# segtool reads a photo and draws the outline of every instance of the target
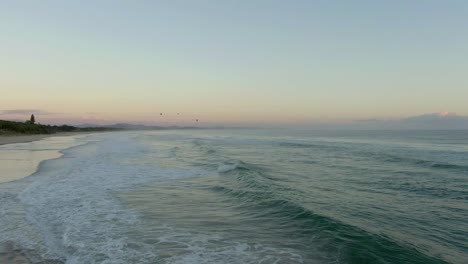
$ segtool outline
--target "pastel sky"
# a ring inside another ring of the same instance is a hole
[[[337,123],[369,118],[390,119],[435,112],[448,111],[468,116],[468,1],[397,0],[393,1],[336,1],[218,0],[118,1],[114,0],[88,1],[13,0],[0,2],[0,119],[25,119],[32,110],[43,123],[98,123],[129,122],[153,124],[189,124],[197,119],[206,124],[276,124]]]

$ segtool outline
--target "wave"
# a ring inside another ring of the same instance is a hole
[[[373,149],[371,145],[360,143],[339,143],[339,145],[329,142],[323,142],[323,144],[298,142],[279,142],[279,146],[291,148],[306,149],[315,149],[318,151],[330,151],[332,152],[337,151],[355,156],[361,156],[374,159],[380,162],[386,162],[410,164],[422,167],[437,169],[444,169],[464,172],[468,172],[468,165],[450,163],[410,157],[406,157],[402,155],[385,153],[386,151],[391,152],[392,148],[386,149],[381,149],[377,152]]]
[[[220,173],[223,173],[231,171],[237,169],[237,164],[222,164],[224,165],[219,165],[218,169],[216,170]]]
[[[217,169],[217,172],[220,173],[225,173],[236,170],[249,170],[248,165],[241,161],[237,161],[239,162],[232,163],[228,163],[220,164]]]
[[[163,180],[177,179],[195,176],[198,172],[191,170],[162,168],[152,162],[151,156],[142,156],[148,146],[141,144],[137,144],[125,135],[116,133],[105,137],[100,141],[65,150],[62,158],[42,163],[37,173],[29,178],[34,181],[18,194],[20,206],[25,208],[24,217],[42,238],[38,243],[45,245],[48,258],[69,263],[153,263],[156,258],[154,245],[146,243],[139,238],[144,236],[139,226],[139,215],[134,211],[126,209],[113,194],[118,191],[126,191],[139,186]],[[20,228],[9,236],[19,243],[23,243],[30,232],[24,228]]]
[[[195,139],[191,140],[192,145],[199,151],[205,154],[212,154],[217,153],[216,149],[215,149],[209,144],[203,140],[201,139]]]
[[[327,143],[323,142],[323,144],[304,143],[296,142],[279,142],[278,145],[282,147],[292,148],[305,149],[332,150],[337,151],[349,149],[346,146],[342,145],[336,145],[332,143],[325,144]]]
[[[385,162],[398,163],[403,163],[416,165],[421,167],[425,167],[437,169],[443,169],[459,171],[464,172],[468,171],[468,166],[448,163],[443,163],[435,161],[414,158],[404,157],[393,155],[376,155],[375,157]]]
[[[299,192],[277,185],[258,174],[247,171],[239,171],[238,177],[230,177],[231,181],[227,181],[225,185],[213,186],[211,190],[237,199],[250,216],[261,222],[276,223],[278,235],[298,240],[301,245],[312,245],[321,252],[327,252],[324,262],[330,262],[330,259],[337,258],[335,262],[342,263],[401,263],[410,261],[412,263],[445,263],[445,262],[422,253],[412,246],[400,243],[382,235],[374,234],[362,229],[316,213],[303,205],[286,197],[292,197],[288,195],[282,197],[282,193]]]
[[[444,163],[432,163],[430,166],[433,168],[450,169],[466,171],[468,171],[468,166],[459,165]]]

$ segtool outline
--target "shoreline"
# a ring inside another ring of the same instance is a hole
[[[0,166],[2,173],[0,177],[0,184],[13,181],[30,176],[36,172],[39,165],[42,161],[58,158],[62,156],[61,150],[71,147],[77,144],[73,136],[85,136],[91,134],[90,132],[60,132],[62,133],[35,135],[1,136],[0,137]],[[15,144],[21,144],[16,147]]]
[[[43,143],[31,143],[55,137],[64,137],[94,134],[97,131],[87,132],[62,132],[51,134],[20,134],[0,135],[0,167],[2,170],[2,174],[0,177],[0,185],[22,179],[30,176],[36,172],[40,163],[46,160],[58,158],[62,156],[61,149],[47,150],[34,150],[30,149],[8,150],[10,145],[21,143],[42,144],[49,145],[48,141]],[[23,264],[29,264],[36,263],[38,259],[47,263],[62,264],[65,262],[53,259],[43,259],[35,249],[28,248],[21,245],[12,240],[0,241],[0,263]],[[1,149],[6,147],[6,151]],[[51,141],[53,144],[54,139]]]
[[[25,143],[40,140],[44,138],[48,137],[55,134],[47,134],[27,135],[23,135],[17,134],[19,135],[1,135],[0,138],[0,145],[12,144],[17,143]]]
[[[101,133],[103,132],[95,131],[85,131],[81,132],[60,132],[52,134],[22,134],[4,135],[0,135],[0,146],[2,145],[20,143],[27,143],[40,140],[46,138],[53,137],[72,136],[77,135],[81,135],[97,133]]]

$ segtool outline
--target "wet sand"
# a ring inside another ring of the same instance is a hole
[[[73,133],[62,133],[43,135],[31,135],[9,136],[0,136],[0,183],[10,182],[31,175],[35,172],[42,161],[58,158],[63,154],[59,151],[65,148],[70,147],[76,144],[72,137],[68,138],[68,136],[85,135],[91,133],[81,132],[75,132]],[[22,146],[14,146],[19,144]]]
[[[50,137],[63,136],[67,136],[84,134],[88,134],[91,132],[59,132],[61,133],[49,134],[45,134],[23,135],[20,134],[16,135],[0,135],[0,145],[18,143],[23,143],[35,141],[45,138]],[[97,132],[92,132],[95,133]]]
[[[0,183],[8,182],[29,176],[35,172],[38,166],[41,161],[60,157],[62,154],[59,149],[45,150],[41,150],[42,146],[45,146],[56,143],[57,140],[64,141],[64,136],[84,135],[90,133],[84,132],[72,132],[68,133],[61,133],[41,135],[0,135]],[[34,250],[22,248],[18,245],[11,241],[0,242],[0,263],[17,264],[28,264],[37,263],[34,260],[40,259],[40,263],[49,264],[59,264],[64,262],[56,260],[44,260]],[[31,144],[31,147],[27,147],[15,149],[14,144],[22,143]],[[34,150],[37,146],[40,150]]]
[[[48,134],[44,135],[43,134],[39,135],[7,135],[9,136],[1,135],[0,138],[0,145],[16,143],[22,143],[34,141],[42,139],[46,137],[49,137],[55,135],[53,134]]]

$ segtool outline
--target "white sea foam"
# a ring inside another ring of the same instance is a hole
[[[219,165],[217,170],[219,173],[223,173],[231,171],[237,169],[239,164],[221,164],[223,165]]]
[[[59,137],[51,137],[36,141],[25,143],[9,144],[0,146],[0,167],[2,171],[2,175],[0,175],[0,183],[12,181],[31,175],[36,171],[38,166],[42,161],[57,158],[61,156],[60,150],[66,149],[83,143],[82,139],[86,136],[61,136]]]
[[[159,244],[162,244],[165,252],[160,260],[165,263],[182,264],[193,264],[230,263],[238,264],[251,263],[303,263],[302,256],[290,249],[282,249],[274,248],[258,244],[252,244],[225,239],[222,236],[197,233],[193,231],[174,230],[172,227],[164,226],[158,236]]]
[[[139,154],[144,152],[145,146],[136,144],[131,140],[131,134],[113,134],[100,138],[101,141],[65,151],[65,157],[44,164],[39,172],[35,176],[35,181],[20,194],[21,202],[25,205],[27,220],[38,228],[45,239],[45,243],[50,254],[69,263],[150,263],[156,257],[152,252],[151,245],[142,244],[138,237],[139,231],[138,227],[139,222],[137,213],[123,207],[114,195],[115,191],[122,191],[137,185],[164,180],[192,176],[198,172],[189,171],[162,169],[149,160]]]
[[[195,243],[192,244],[186,249],[187,253],[178,255],[170,258],[168,261],[175,264],[200,264],[223,263],[236,263],[240,264],[253,263],[275,264],[276,263],[303,263],[302,257],[298,254],[291,252],[291,250],[283,250],[275,248],[265,247],[258,245],[250,245],[246,243],[238,243],[234,242],[226,245],[213,248],[208,248],[205,246],[199,246]]]
[[[86,139],[81,143],[89,143],[63,151],[64,157],[44,162],[39,167],[39,171],[30,177],[0,186],[1,237],[0,242],[13,241],[28,249],[37,250],[37,262],[47,259],[59,260],[69,264],[90,263],[277,263],[286,260],[292,263],[302,263],[301,257],[290,250],[283,251],[265,246],[236,241],[228,241],[221,236],[197,233],[192,230],[183,230],[168,226],[161,225],[159,232],[149,234],[145,232],[144,223],[139,212],[124,206],[116,196],[116,192],[127,192],[146,184],[195,176],[212,172],[190,169],[178,169],[159,166],[153,157],[157,147],[137,140],[138,133],[112,133],[104,135],[95,135]],[[238,164],[224,164],[217,171],[224,172],[237,168]]]

